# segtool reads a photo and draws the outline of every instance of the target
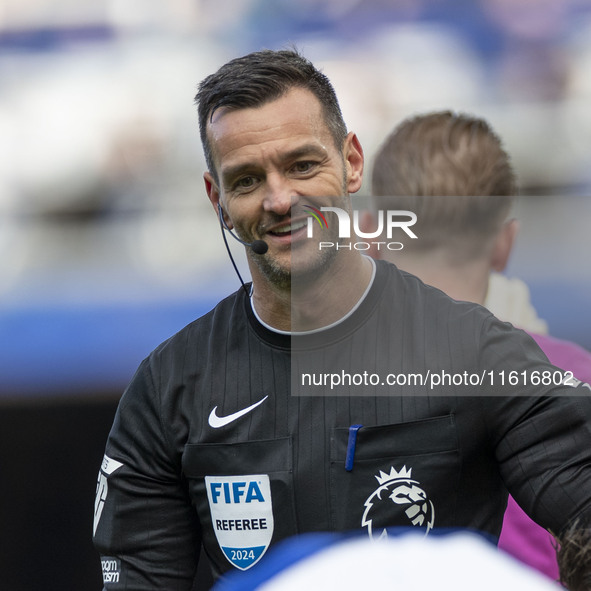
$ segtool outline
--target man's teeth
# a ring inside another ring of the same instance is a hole
[[[304,220],[291,224],[287,224],[276,229],[273,233],[278,234],[288,233],[296,231],[306,226],[307,222]]]

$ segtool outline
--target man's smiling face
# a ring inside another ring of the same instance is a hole
[[[217,181],[210,172],[204,176],[208,195],[214,206],[221,205],[228,223],[244,241],[264,240],[269,246],[266,255],[257,255],[246,249],[255,283],[257,273],[278,286],[289,285],[292,272],[301,276],[323,269],[338,252],[331,250],[318,251],[318,243],[307,238],[307,212],[301,208],[302,204],[318,205],[319,201],[308,198],[324,197],[321,204],[349,209],[348,193],[359,190],[363,163],[361,148],[353,134],[348,135],[342,147],[337,147],[324,118],[321,104],[309,90],[295,87],[279,98],[260,107],[234,110],[221,108],[214,113],[207,131],[216,167]],[[338,241],[338,237],[325,235],[324,239]]]

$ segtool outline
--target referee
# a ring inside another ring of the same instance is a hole
[[[477,304],[459,303],[389,263],[366,258],[349,197],[361,187],[364,159],[359,138],[346,128],[329,79],[294,51],[261,51],[230,61],[201,83],[196,97],[202,141],[208,167],[204,185],[225,237],[230,231],[245,247],[252,280],[160,346],[142,362],[120,402],[99,475],[94,516],[94,543],[101,555],[104,589],[191,590],[202,545],[217,579],[230,569],[247,570],[264,559],[267,549],[279,540],[303,532],[361,530],[371,538],[387,537],[393,528],[409,527],[427,534],[435,528],[466,527],[498,537],[508,490],[537,522],[558,533],[576,519],[587,525],[591,514],[591,400],[588,387],[551,365],[530,336],[502,322]],[[400,218],[384,215],[397,239],[420,240],[412,231],[413,212],[403,212]]]

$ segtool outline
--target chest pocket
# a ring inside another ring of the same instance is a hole
[[[293,482],[293,454],[291,437],[279,439],[243,442],[239,443],[190,444],[185,447],[182,460],[183,473],[187,480],[192,501],[198,513],[202,528],[203,544],[215,570],[219,574],[227,570],[231,565],[244,571],[258,562],[271,543],[297,533],[294,505]]]
[[[453,415],[426,420],[358,429],[354,447],[350,441],[350,429],[334,429],[331,439],[330,485],[332,526],[338,530],[365,528],[372,538],[381,537],[388,528],[415,527],[427,532],[434,527],[452,524],[456,511],[458,482],[461,468],[456,429]]]

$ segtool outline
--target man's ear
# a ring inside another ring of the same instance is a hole
[[[493,248],[491,254],[490,265],[491,269],[498,272],[502,272],[506,267],[514,244],[515,238],[519,229],[519,223],[516,219],[512,219],[504,223],[493,244]]]
[[[220,216],[219,215],[219,208],[222,208],[222,212],[225,220],[229,227],[232,228],[231,224],[224,211],[221,204],[220,199],[220,195],[218,186],[213,176],[210,172],[205,172],[203,176],[207,195],[215,211],[216,215]]]
[[[377,221],[372,212],[368,210],[365,210],[361,212],[359,220],[359,230],[364,233],[375,232],[377,227]],[[375,259],[382,259],[380,251],[375,241],[369,242],[370,248],[363,252]]]
[[[343,155],[346,163],[347,181],[347,193],[355,193],[360,189],[362,184],[364,164],[364,156],[361,144],[355,133],[351,132],[346,137],[343,150]]]

